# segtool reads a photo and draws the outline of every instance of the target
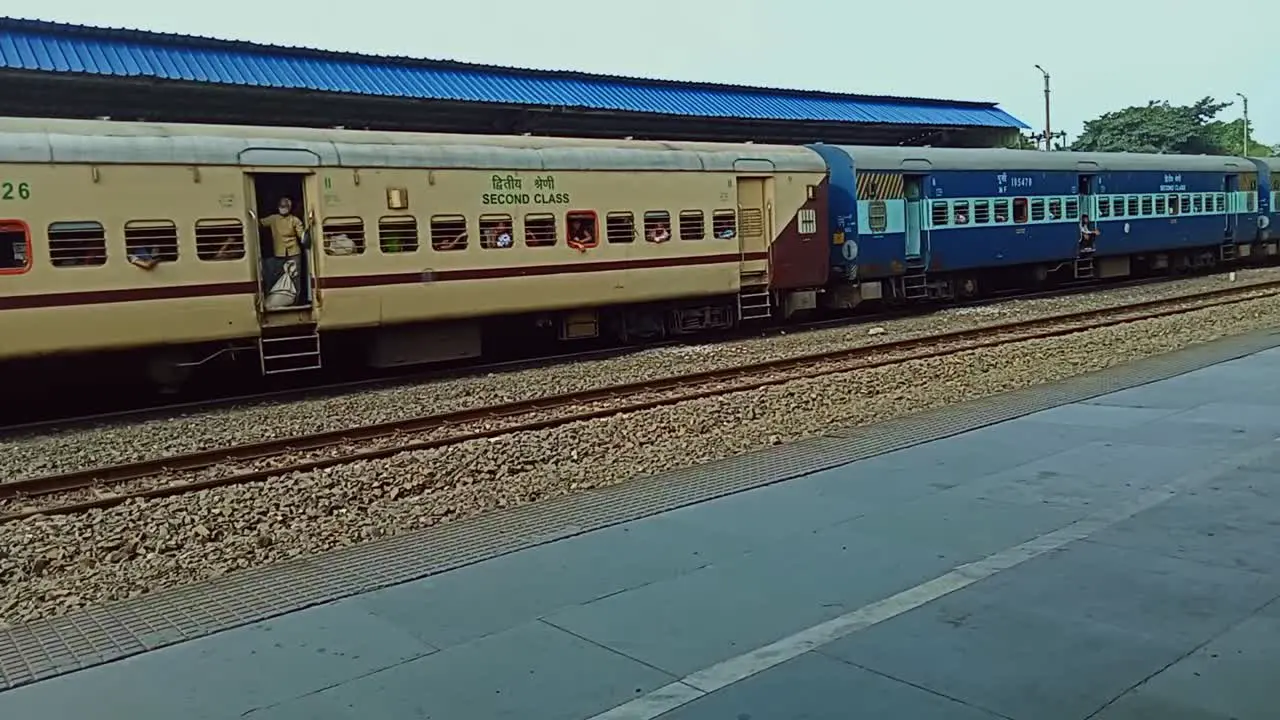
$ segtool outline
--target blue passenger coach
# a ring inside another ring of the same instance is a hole
[[[1047,152],[992,149],[827,146],[809,146],[826,160],[830,175],[829,209],[832,232],[831,266],[835,277],[828,304],[843,308],[867,299],[892,298],[909,300],[976,296],[992,290],[1033,287],[1051,282],[1121,277],[1205,266],[1254,252],[1253,244],[1264,239],[1272,202],[1270,169],[1260,184],[1258,162],[1235,157]]]

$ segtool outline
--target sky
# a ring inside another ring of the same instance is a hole
[[[996,0],[902,0],[871,2],[752,0],[646,0],[630,3],[577,0],[382,0],[378,2],[324,2],[241,0],[177,4],[155,0],[9,0],[2,12],[17,17],[180,33],[345,51],[662,78],[842,92],[992,101],[1039,131],[1044,125],[1043,77],[1035,64],[1051,72],[1053,130],[1065,129],[1074,139],[1085,121],[1109,111],[1154,100],[1188,103],[1207,95],[1236,102],[1218,117],[1226,121],[1240,117],[1239,92],[1247,96],[1255,139],[1280,144],[1280,93],[1267,90],[1277,70],[1265,53],[1269,42],[1249,29],[1280,27],[1280,1],[1240,0],[1222,4],[1187,0],[1078,0],[1054,5]]]

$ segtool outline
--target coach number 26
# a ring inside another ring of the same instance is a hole
[[[26,200],[30,198],[31,192],[29,184],[25,182],[16,183],[8,182],[0,182],[0,200]]]

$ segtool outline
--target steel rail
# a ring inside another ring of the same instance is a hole
[[[723,370],[711,370],[468,409],[204,451],[170,457],[0,483],[0,500],[31,498],[202,470],[220,465],[403,436],[405,442],[277,467],[253,470],[189,482],[180,482],[54,507],[28,510],[0,516],[0,523],[40,514],[62,514],[112,506],[136,498],[158,498],[221,486],[254,482],[412,451],[435,449],[468,441],[539,430],[704,398],[752,390],[809,378],[886,366],[1008,344],[1056,337],[1280,295],[1280,280],[1132,304],[1060,314],[1033,319],[771,360]],[[630,397],[667,393],[709,383],[717,386],[564,414],[422,440],[412,440],[409,436],[475,423],[536,414],[563,408],[623,400]],[[732,381],[764,374],[775,375],[737,383]],[[916,350],[908,356],[876,357]]]

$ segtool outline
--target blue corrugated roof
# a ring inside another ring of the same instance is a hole
[[[854,95],[613,77],[570,72],[514,69],[452,62],[371,56],[130,30],[98,28],[0,17],[0,69],[150,78],[220,84],[297,89],[390,97],[564,107],[691,116],[792,121],[822,121],[908,125],[1025,128],[1029,126],[990,103]]]

